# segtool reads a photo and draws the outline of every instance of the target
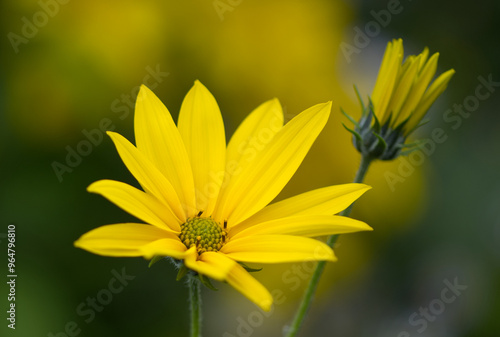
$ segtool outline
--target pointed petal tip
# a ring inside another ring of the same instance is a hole
[[[203,85],[203,83],[197,79],[194,81],[193,88],[204,88],[206,89],[205,85]]]
[[[273,306],[273,301],[271,300],[264,300],[266,301],[262,301],[257,304],[260,308],[266,312],[270,312],[271,310],[272,304]]]
[[[361,190],[363,194],[367,191],[373,188],[372,186],[361,183],[351,183],[347,184],[344,185],[358,186],[360,192]]]
[[[322,261],[333,262],[337,262],[338,260],[338,259],[334,253],[333,254],[333,249],[332,252],[331,256],[323,258]]]
[[[108,182],[117,182],[112,180],[106,179],[100,179],[102,180],[95,181],[90,184],[87,188],[87,191],[91,193],[97,193],[96,190],[97,190],[99,185]]]
[[[81,236],[80,238],[73,242],[73,246],[77,248],[81,248],[80,242]]]
[[[271,111],[272,110],[274,114],[275,113],[277,112],[281,115],[283,115],[283,109],[281,104],[278,98],[275,97],[263,103],[261,106],[263,105],[267,105]]]
[[[436,62],[437,64],[440,54],[441,53],[437,52],[435,53],[431,56],[427,62],[429,63],[434,62]]]
[[[273,104],[281,106],[281,104],[278,98],[276,97],[275,97],[270,100],[269,101]]]
[[[143,91],[144,90],[152,91],[144,84],[141,84],[140,86],[140,90],[139,92]]]
[[[320,103],[312,107],[313,108],[317,108],[317,113],[321,113],[326,114],[329,116],[331,112],[332,105],[332,101],[327,101],[329,102],[321,103]]]
[[[190,90],[190,91],[197,92],[200,90],[205,91],[209,91],[203,83],[197,79],[196,79],[193,84],[193,85]]]
[[[147,86],[145,84],[141,84],[140,87],[140,89],[137,98],[136,105],[138,101],[139,103],[141,99],[145,99],[146,98],[150,95],[152,95],[156,96],[152,90]]]
[[[373,188],[372,186],[361,183],[352,183],[356,185],[357,185],[362,189],[364,189],[369,190]]]
[[[90,184],[86,189],[87,192],[91,193],[95,193],[95,184],[98,182],[94,182]]]
[[[356,220],[356,231],[372,231],[374,230],[373,227],[372,227],[366,223],[362,221]]]

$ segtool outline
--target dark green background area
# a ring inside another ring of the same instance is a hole
[[[99,179],[113,179],[137,185],[120,160],[110,140],[105,136],[60,183],[51,165],[56,161],[64,164],[68,146],[74,149],[84,137],[82,130],[94,130],[104,118],[109,118],[118,132],[133,141],[132,112],[124,119],[109,106],[123,94],[131,95],[146,73],[145,67],[160,64],[162,71],[170,73],[155,91],[165,101],[175,119],[183,98],[195,79],[199,78],[214,94],[221,108],[229,137],[245,114],[263,101],[275,96],[298,106],[286,105],[292,113],[334,97],[313,94],[315,88],[301,72],[308,64],[291,64],[283,73],[297,73],[296,77],[279,79],[279,71],[270,75],[248,66],[247,76],[233,75],[231,68],[215,72],[227,52],[241,49],[247,58],[234,63],[286,64],[287,59],[273,60],[274,50],[264,54],[260,40],[245,40],[247,36],[231,36],[230,28],[240,24],[252,34],[280,36],[280,45],[295,45],[300,39],[302,16],[299,9],[294,17],[280,15],[299,2],[276,1],[262,7],[262,16],[276,18],[275,25],[259,26],[261,17],[250,17],[258,4],[245,0],[220,21],[210,0],[172,4],[148,1],[147,8],[159,8],[141,19],[131,2],[125,1],[135,19],[128,21],[119,1],[108,1],[109,29],[95,31],[92,39],[103,38],[112,50],[117,21],[128,30],[120,36],[120,40],[143,41],[152,48],[123,43],[128,51],[116,56],[116,69],[112,70],[84,43],[71,37],[78,34],[74,21],[82,4],[72,0],[16,54],[6,34],[20,31],[21,17],[33,15],[40,7],[35,1],[4,1],[0,6],[2,40],[0,54],[0,233],[6,233],[8,224],[16,225],[17,330],[6,329],[7,291],[7,239],[0,237],[0,336],[57,336],[68,326],[78,336],[187,336],[189,328],[187,290],[182,282],[175,282],[175,266],[164,260],[149,269],[144,259],[100,257],[73,247],[73,242],[86,231],[105,224],[137,221],[99,196],[86,193],[86,186]],[[392,38],[403,38],[406,52],[419,53],[425,45],[440,53],[439,72],[452,68],[457,71],[445,94],[431,110],[430,121],[418,134],[427,139],[435,128],[442,128],[448,137],[418,169],[423,175],[424,202],[405,184],[397,185],[397,190],[415,200],[416,211],[400,225],[390,214],[400,212],[398,202],[384,204],[383,217],[371,215],[370,204],[362,203],[351,215],[370,224],[376,231],[340,238],[339,262],[328,266],[329,277],[324,279],[301,336],[460,336],[497,336],[500,328],[500,177],[500,86],[458,125],[443,118],[460,116],[445,112],[474,95],[481,76],[500,83],[499,2],[483,0],[461,5],[453,1],[400,1],[403,8],[360,54],[353,56],[351,66],[370,70],[365,81],[373,83],[385,44]],[[300,281],[300,290],[292,291],[289,283],[279,281],[283,274],[272,275],[273,266],[265,266],[261,280],[270,289],[280,289],[286,298],[267,319],[248,300],[222,283],[217,293],[204,289],[205,336],[236,336],[242,321],[263,318],[248,336],[277,336],[290,320],[305,281]],[[354,29],[375,20],[371,12],[387,8],[388,1],[340,1],[330,8],[329,1],[313,1],[303,5],[332,10],[324,16],[339,16],[332,11],[342,9],[342,21],[303,32],[306,40],[316,41],[326,49],[339,50],[339,44],[322,38],[329,35],[342,36],[339,41],[353,42]],[[299,170],[284,194],[315,188],[325,181],[331,184],[350,182],[357,158],[346,131],[335,134],[348,158],[338,156],[339,168],[321,160],[327,135],[307,163],[304,171]],[[445,308],[420,334],[408,318],[440,297],[446,282],[456,280],[468,288]],[[91,0],[81,18],[92,28],[94,18],[102,16],[103,5]],[[273,90],[272,83],[296,81],[306,98],[288,97],[285,87]],[[127,285],[110,290],[110,283],[115,276],[114,271],[131,275]],[[362,262],[352,262],[348,246],[362,247]],[[88,301],[98,297],[106,303],[90,314]],[[169,31],[155,32],[143,28],[153,22]],[[341,85],[349,90],[355,78],[340,78]],[[333,110],[330,122],[340,124],[339,110]],[[310,55],[309,63],[314,64],[321,55]],[[328,77],[328,70],[313,75],[319,78]],[[338,154],[337,143],[331,142],[331,151]],[[306,174],[317,171],[322,180]],[[376,181],[372,171],[367,182]],[[39,65],[48,65],[46,73]],[[378,56],[367,58],[365,52]]]

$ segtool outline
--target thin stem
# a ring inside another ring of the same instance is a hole
[[[190,325],[190,337],[201,337],[201,323],[202,319],[201,310],[201,294],[200,281],[189,274],[187,282],[187,285],[189,289],[190,311],[191,322]]]
[[[286,333],[286,337],[292,337],[296,336],[306,316],[310,306],[326,264],[326,261],[319,261],[310,280],[292,324]],[[353,182],[356,183],[361,183],[364,179],[371,163],[373,159],[372,157],[362,156],[361,162]],[[332,235],[327,239],[327,243],[332,249],[335,244],[339,236],[338,234],[336,235]],[[348,216],[352,210],[353,204],[352,204],[339,214],[343,216]]]

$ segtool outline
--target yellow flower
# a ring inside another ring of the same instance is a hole
[[[270,310],[272,296],[241,264],[248,263],[276,263],[312,260],[336,260],[332,249],[322,242],[311,237],[372,229],[365,223],[345,217],[334,215],[347,207],[371,187],[360,184],[348,184],[321,188],[269,205],[287,183],[299,166],[328,119],[331,106],[330,102],[314,106],[301,113],[284,126],[282,110],[277,98],[263,103],[244,120],[226,147],[224,126],[217,102],[211,94],[198,80],[182,102],[177,128],[166,106],[147,88],[142,85],[137,101],[134,121],[136,146],[117,133],[108,132],[123,162],[138,181],[144,191],[118,181],[102,180],[89,185],[88,191],[100,194],[145,223],[125,223],[102,226],[85,234],[75,242],[75,246],[97,254],[109,256],[142,256],[148,259],[158,256],[165,256],[182,261],[183,265],[194,272],[219,281],[225,281],[263,309]]]
[[[403,62],[403,41],[399,39],[388,43],[379,71],[375,86],[371,96],[369,106],[365,107],[361,99],[363,114],[354,131],[350,130],[354,135],[356,148],[364,155],[384,160],[391,160],[399,155],[408,135],[416,129],[429,108],[446,88],[455,71],[451,69],[441,74],[431,83],[437,68],[439,53],[435,53],[429,58],[429,51],[426,47],[421,54],[408,56]]]

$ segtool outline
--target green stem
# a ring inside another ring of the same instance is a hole
[[[326,264],[326,261],[319,261],[310,280],[292,324],[286,333],[286,337],[292,337],[296,336],[305,318],[310,306]],[[362,156],[361,162],[353,182],[356,183],[361,183],[365,177],[373,158],[368,156]],[[340,235],[336,235],[332,235],[327,239],[327,243],[332,249],[339,236]],[[342,216],[348,216],[352,210],[353,204],[351,205],[339,214]]]
[[[201,292],[200,281],[189,274],[187,282],[187,285],[189,289],[190,311],[191,316],[190,333],[190,337],[201,337],[201,323],[202,319],[201,310]]]

